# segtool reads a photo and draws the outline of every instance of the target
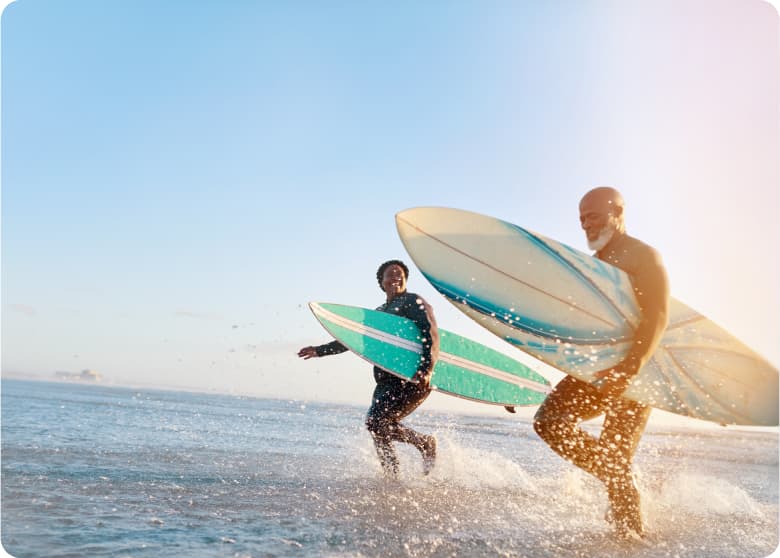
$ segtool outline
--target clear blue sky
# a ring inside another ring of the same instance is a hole
[[[293,398],[367,402],[372,384],[368,365],[348,354],[304,363],[294,355],[300,346],[329,340],[305,306],[310,299],[374,307],[383,301],[373,273],[382,260],[407,257],[393,226],[396,211],[419,205],[453,206],[497,216],[585,249],[576,209],[581,195],[591,187],[609,183],[625,193],[628,231],[657,247],[665,258],[675,296],[716,320],[776,364],[780,361],[779,245],[780,241],[780,57],[777,10],[757,0],[594,1],[235,1],[19,1],[6,6],[2,16],[2,372],[50,375],[56,370],[95,369],[113,381],[219,390]],[[453,309],[413,270],[409,286],[434,304],[440,325],[524,359]],[[554,381],[561,377],[534,363]]]

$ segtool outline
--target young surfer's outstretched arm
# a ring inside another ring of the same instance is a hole
[[[305,359],[343,353],[349,349],[339,341],[333,341],[333,342],[317,346],[309,346],[299,349],[298,356]]]

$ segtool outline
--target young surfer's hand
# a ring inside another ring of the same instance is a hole
[[[416,382],[422,386],[429,387],[432,374],[430,373],[424,373],[418,370],[412,378],[412,381]]]
[[[298,356],[304,359],[304,360],[319,356],[317,354],[316,348],[312,346],[308,346],[299,350]]]

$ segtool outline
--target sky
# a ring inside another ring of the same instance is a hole
[[[777,366],[780,361],[780,224],[780,46],[777,8],[758,0],[518,1],[257,1],[191,2],[187,1],[19,0],[3,8],[1,36],[2,92],[2,374],[52,378],[55,371],[97,370],[107,382],[368,405],[373,384],[369,365],[351,354],[306,361],[296,358],[298,348],[331,340],[307,309],[309,300],[375,307],[385,301],[373,274],[383,260],[408,257],[395,231],[394,214],[415,205],[456,207],[495,216],[586,250],[578,219],[578,201],[589,188],[609,184],[624,193],[628,232],[657,248],[665,260],[673,295],[720,324]],[[440,325],[520,359],[555,382],[563,376],[502,342],[452,308],[413,267],[408,286],[432,303]],[[475,411],[486,407],[434,393],[431,406]]]

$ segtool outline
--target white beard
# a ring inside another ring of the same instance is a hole
[[[593,251],[597,252],[603,249],[610,241],[614,237],[615,229],[611,226],[608,225],[604,227],[595,240],[588,240],[588,247]]]

